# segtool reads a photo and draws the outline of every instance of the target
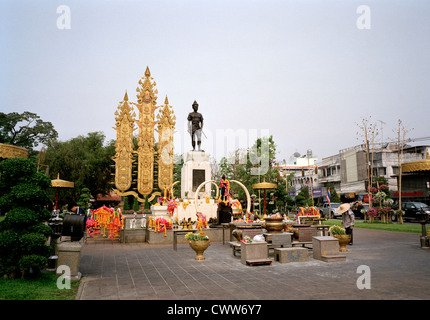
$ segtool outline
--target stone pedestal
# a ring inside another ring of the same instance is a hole
[[[210,154],[206,152],[202,151],[190,151],[184,154],[184,164],[181,171],[181,197],[185,199],[185,193],[187,193],[187,199],[195,199],[195,193],[199,185],[203,182],[211,179],[211,165],[209,161]],[[211,197],[211,184],[209,183],[200,189],[200,196],[202,200],[207,196]]]
[[[308,249],[304,248],[298,248],[292,247],[294,248],[275,248],[274,251],[274,260],[279,262],[282,263],[301,262],[305,262],[309,261],[309,256]]]
[[[336,238],[329,236],[318,236],[312,238],[313,257],[314,259],[321,260],[327,262],[345,261],[347,256],[339,254],[339,242]]]
[[[157,206],[152,206],[150,207],[151,211],[151,215],[152,215],[154,219],[160,218],[161,217],[167,219],[169,218],[169,214],[168,211],[167,206],[163,206],[159,205]]]
[[[270,244],[272,248],[287,248],[292,246],[292,239],[293,233],[285,232],[281,232],[283,233],[266,233],[264,234],[266,241]]]
[[[249,261],[260,260],[268,260],[268,246],[267,242],[263,242],[243,243],[242,241],[241,246],[241,263],[244,264],[248,264],[245,262]]]
[[[57,245],[58,253],[58,258],[57,267],[64,265],[70,268],[70,276],[72,281],[77,281],[81,278],[81,274],[79,271],[79,267],[80,255],[82,246],[82,242],[73,241],[69,242],[63,242]]]

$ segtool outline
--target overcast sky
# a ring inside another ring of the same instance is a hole
[[[157,84],[159,105],[167,95],[177,117],[175,154],[190,150],[191,144],[185,125],[195,99],[205,120],[203,148],[219,159],[241,145],[238,137],[235,145],[228,144],[222,137],[226,133],[247,138],[253,143],[257,135],[271,133],[277,146],[279,160],[287,159],[295,152],[305,154],[308,148],[320,159],[336,154],[340,150],[361,143],[358,125],[362,118],[369,118],[383,130],[378,139],[392,138],[399,118],[411,132],[407,136],[414,138],[429,137],[430,65],[430,1],[339,1],[239,0],[195,1],[191,0],[109,1],[33,1],[1,0],[0,5],[0,34],[1,52],[0,95],[2,112],[35,112],[44,120],[52,122],[62,142],[93,131],[103,131],[108,139],[115,139],[114,113],[126,90],[130,100],[136,102],[136,88],[148,65]],[[70,10],[70,16],[62,9],[61,4]]]

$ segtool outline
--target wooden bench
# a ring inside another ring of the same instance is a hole
[[[235,257],[236,255],[236,253],[241,252],[241,243],[236,241],[231,241],[233,242],[229,242],[229,244],[232,249],[232,253]]]

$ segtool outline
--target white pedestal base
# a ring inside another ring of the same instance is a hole
[[[209,159],[210,154],[205,152],[199,151],[191,151],[184,154],[184,164],[181,171],[181,198],[195,199],[195,192],[197,188],[202,182],[206,181],[211,180],[211,165]],[[206,196],[211,196],[211,184],[208,184],[201,188],[200,195],[201,199],[205,199]]]

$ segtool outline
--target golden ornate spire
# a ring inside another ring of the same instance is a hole
[[[154,180],[154,162],[157,161],[158,167],[158,187],[161,189],[171,187],[173,180],[173,136],[176,118],[166,95],[164,103],[161,107],[156,105],[158,91],[154,80],[148,66],[143,77],[138,81],[139,85],[136,89],[137,103],[129,102],[128,93],[126,92],[115,113],[116,126],[114,128],[117,132],[117,140],[115,146],[116,153],[113,159],[115,163],[115,192],[122,196],[133,195],[141,202],[145,201],[145,196],[152,193],[150,200],[161,193],[153,191],[157,184]],[[154,132],[156,124],[159,137],[158,153],[154,152],[155,142]],[[134,150],[133,135],[136,123],[139,130],[137,140],[137,150]],[[136,167],[132,164],[137,161],[137,180],[135,186],[133,178],[136,174]],[[137,119],[133,109],[134,105],[139,113]],[[155,121],[155,111],[160,108],[157,118]],[[141,199],[139,195],[144,195]]]
[[[135,114],[130,106],[128,102],[127,90],[124,96],[124,100],[120,103],[115,113],[116,126],[114,128],[117,132],[117,139],[115,145],[115,149],[116,153],[112,160],[115,162],[115,185],[118,190],[122,192],[127,190],[131,187],[132,179],[133,150],[133,132],[135,129],[135,119],[134,121]]]
[[[176,118],[174,114],[173,110],[169,103],[167,96],[166,97],[164,106],[161,106],[160,111],[157,116],[157,120],[158,125],[156,130],[158,134],[159,138],[158,147],[158,151],[159,157],[157,162],[158,164],[158,184],[159,188],[170,187],[173,182],[173,136],[176,122]]]

